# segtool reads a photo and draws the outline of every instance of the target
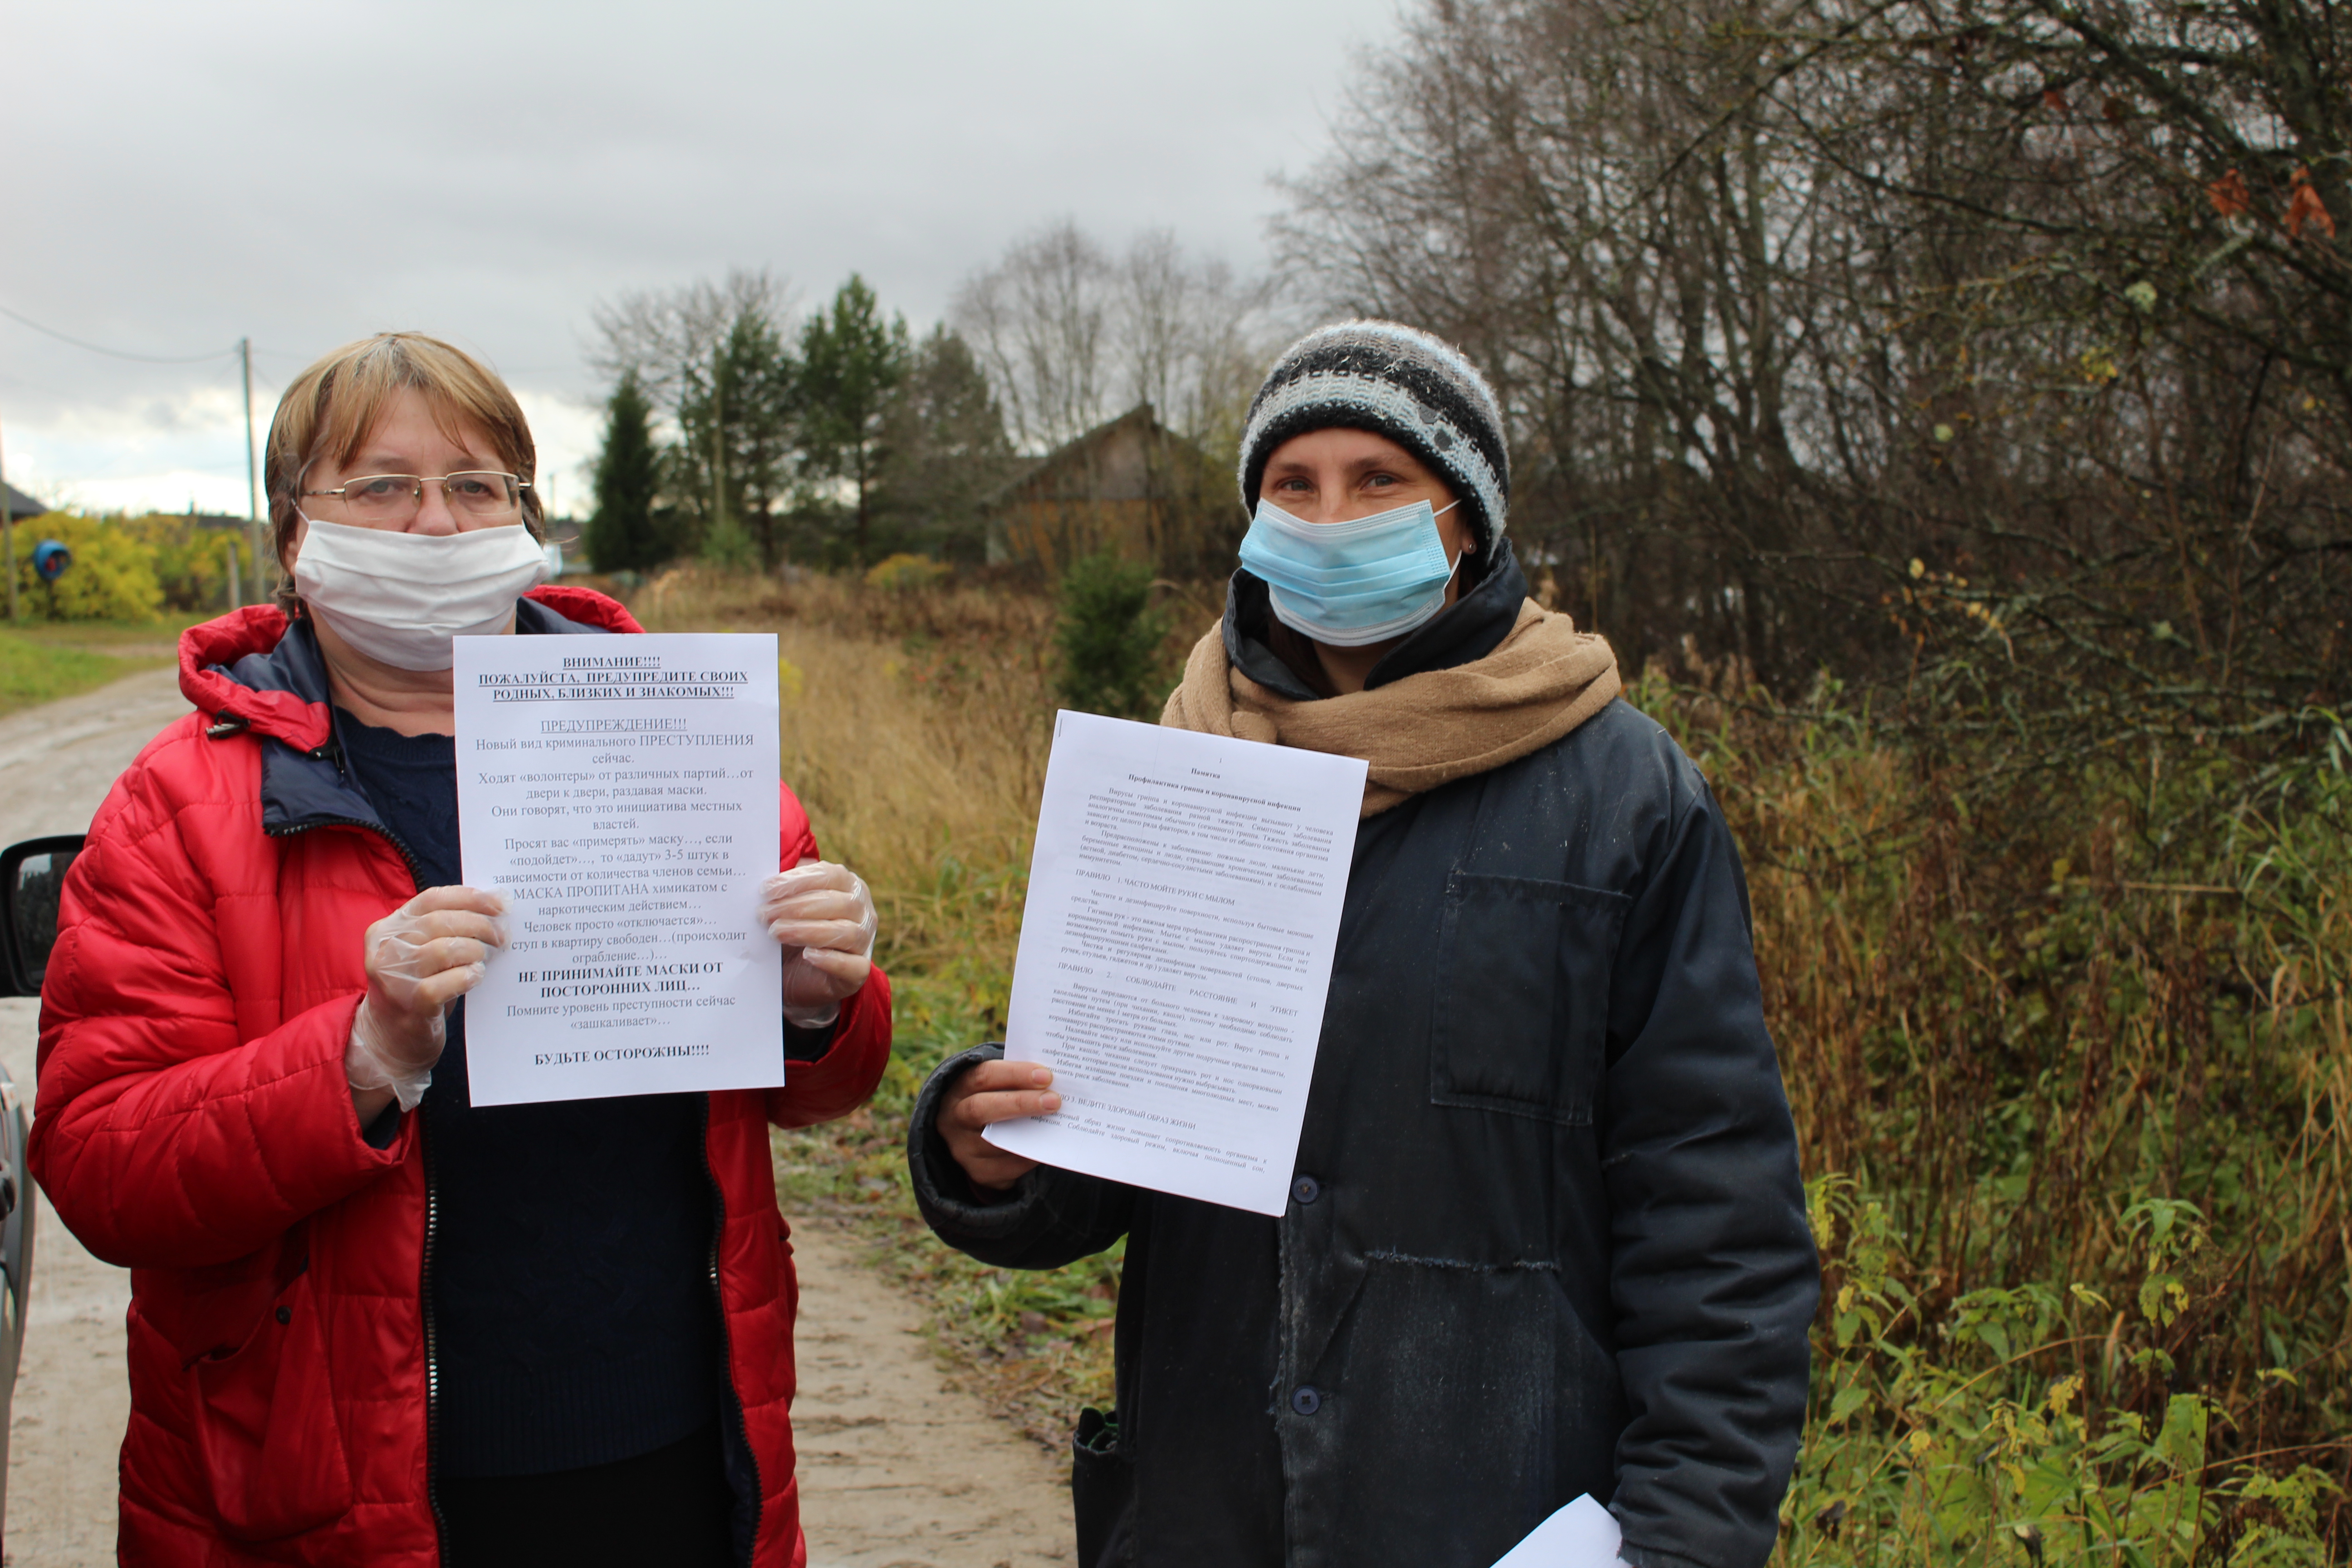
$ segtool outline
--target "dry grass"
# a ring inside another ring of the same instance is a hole
[[[1019,918],[1018,873],[1025,872],[1051,731],[1051,604],[1042,598],[961,587],[894,593],[816,575],[794,584],[684,569],[656,579],[633,607],[650,630],[760,630],[778,635],[782,702],[783,775],[809,810],[827,855],[856,868],[874,887],[884,915],[887,955],[929,969],[982,952],[1009,967]]]
[[[807,806],[825,853],[859,871],[874,888],[882,926],[877,958],[891,974],[897,1004],[893,1063],[872,1105],[842,1122],[774,1136],[780,1184],[791,1204],[846,1215],[874,1245],[874,1262],[926,1303],[934,1336],[954,1376],[1043,1445],[1065,1446],[1076,1405],[1110,1400],[1109,1324],[1123,1248],[1049,1274],[989,1269],[940,1245],[918,1217],[905,1184],[904,1132],[915,1091],[940,1058],[1001,1034],[1053,715],[1052,605],[1040,595],[945,586],[891,592],[845,579],[729,579],[691,568],[650,583],[632,607],[650,630],[774,631],[782,662],[784,776]]]
[[[1935,755],[1832,702],[1804,710],[1649,679],[1631,695],[1675,731],[1712,779],[1748,863],[1760,970],[1810,1175],[1827,1278],[1806,1455],[1784,1515],[1790,1563],[1907,1563],[2013,1554],[2131,1564],[2329,1561],[2352,1542],[2342,1488],[2352,1477],[2352,785],[2340,727],[2311,747],[2232,753],[2220,744],[2137,752],[2086,745],[2064,770],[1988,770],[1949,742]]]

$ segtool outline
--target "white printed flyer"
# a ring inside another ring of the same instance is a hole
[[[782,1084],[782,951],[756,918],[761,881],[778,869],[780,741],[776,639],[772,635],[670,634],[634,636],[494,636],[455,638],[455,683],[460,839],[466,883],[508,896],[511,940],[466,1001],[467,1072],[476,1106]]]
[[[1006,1057],[1052,1068],[1064,1108],[1053,1115],[998,1122],[983,1135],[998,1147],[1054,1165],[1262,1214],[1285,1212],[1325,1009],[1368,766],[1363,761],[1064,710],[1056,719],[1009,1006]]]

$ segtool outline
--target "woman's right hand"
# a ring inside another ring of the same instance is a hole
[[[345,1060],[357,1112],[363,1126],[396,1097],[404,1110],[415,1105],[446,1042],[446,1009],[481,981],[489,950],[506,945],[506,899],[496,893],[454,884],[427,889],[368,928],[362,942],[368,988],[354,1022]]]
[[[935,1123],[955,1159],[976,1187],[996,1193],[1008,1189],[1039,1163],[997,1148],[982,1138],[982,1130],[996,1122],[1052,1113],[1061,1109],[1061,1097],[1049,1089],[1054,1075],[1041,1064],[997,1060],[982,1062],[966,1070],[943,1098]]]

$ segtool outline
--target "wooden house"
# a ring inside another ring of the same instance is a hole
[[[987,561],[1057,577],[1075,560],[1107,550],[1150,564],[1161,576],[1186,577],[1226,572],[1247,520],[1233,498],[1231,478],[1191,439],[1162,426],[1147,402],[1033,461],[992,499],[987,509]]]

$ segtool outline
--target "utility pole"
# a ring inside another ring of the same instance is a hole
[[[13,625],[19,617],[17,573],[13,522],[13,505],[7,499],[7,489],[5,479],[5,458],[0,456],[0,542],[5,542],[7,619]]]
[[[240,339],[239,347],[243,374],[245,431],[248,462],[248,555],[253,566],[254,586],[258,593],[263,584],[262,563],[264,557],[259,513],[259,490],[253,422],[250,336]]]

